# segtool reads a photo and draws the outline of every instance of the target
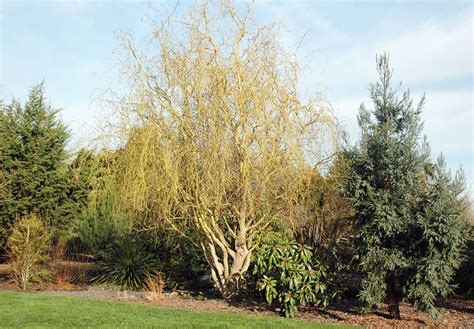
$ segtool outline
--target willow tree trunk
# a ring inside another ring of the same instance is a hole
[[[220,251],[219,256],[213,243],[200,241],[200,244],[206,259],[211,269],[211,276],[223,298],[228,300],[235,296],[239,291],[244,283],[244,275],[247,271],[250,265],[252,250],[248,248],[246,244],[237,245],[233,248],[223,248],[220,246]]]
[[[224,277],[225,285],[222,294],[225,299],[229,299],[236,295],[242,287],[244,283],[244,275],[247,271],[250,265],[251,253],[246,247],[236,249],[235,256],[232,260],[232,264],[229,271],[229,275],[225,278]]]

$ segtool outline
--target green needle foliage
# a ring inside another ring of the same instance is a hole
[[[67,156],[65,146],[70,133],[57,117],[58,111],[48,104],[44,95],[44,87],[42,83],[32,88],[27,101],[23,106],[15,99],[10,105],[1,107],[0,136],[0,161],[2,197],[0,201],[0,248],[6,241],[7,233],[15,219],[34,214],[43,220],[52,229],[61,227],[65,224],[61,215],[61,209],[64,199],[65,180],[64,175],[64,162]]]
[[[463,175],[460,171],[453,180],[447,172],[441,156],[436,164],[429,163],[430,150],[425,137],[421,143],[422,124],[420,117],[425,98],[415,108],[408,92],[399,97],[391,86],[392,72],[389,67],[388,55],[377,57],[377,65],[380,81],[370,86],[370,95],[375,108],[370,113],[362,104],[358,117],[362,135],[360,143],[344,153],[349,164],[344,191],[355,211],[353,222],[357,237],[358,255],[361,267],[366,274],[360,297],[369,306],[379,306],[384,301],[388,302],[390,315],[394,318],[400,318],[398,302],[403,297],[410,301],[419,309],[428,311],[432,317],[437,317],[435,302],[438,295],[445,296],[452,291],[450,283],[455,271],[460,265],[468,231],[463,215],[464,211],[461,197],[464,187]]]

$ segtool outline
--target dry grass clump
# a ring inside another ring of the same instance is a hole
[[[157,272],[153,274],[147,271],[146,275],[146,279],[145,298],[150,301],[155,301],[161,298],[162,296],[163,290],[165,286],[165,281],[162,273],[161,272]]]

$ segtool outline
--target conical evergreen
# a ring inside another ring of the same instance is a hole
[[[64,163],[66,155],[65,147],[69,134],[65,126],[57,117],[58,112],[46,103],[43,83],[32,88],[27,101],[23,107],[16,99],[8,106],[2,108],[1,133],[0,137],[2,189],[4,195],[0,201],[0,216],[1,220],[0,245],[5,241],[7,231],[15,219],[30,214],[35,214],[41,218],[53,229],[61,227],[60,205],[63,198],[65,186],[64,173]]]
[[[377,57],[377,65],[380,81],[370,86],[370,94],[374,107],[370,113],[362,104],[358,118],[362,134],[360,143],[345,152],[349,165],[344,192],[356,212],[353,221],[357,236],[358,255],[361,267],[366,274],[362,285],[361,298],[368,306],[380,306],[385,300],[388,304],[391,317],[400,318],[398,303],[401,298],[408,298],[417,308],[429,311],[432,316],[436,316],[435,301],[438,295],[445,295],[450,292],[450,281],[461,260],[461,252],[466,240],[466,229],[460,197],[464,185],[462,175],[457,175],[453,181],[446,172],[442,158],[437,164],[430,164],[430,151],[426,138],[422,138],[422,124],[420,118],[424,97],[415,108],[408,92],[399,97],[391,85],[392,72],[389,67],[388,55]]]

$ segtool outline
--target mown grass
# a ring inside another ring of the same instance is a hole
[[[0,291],[0,326],[19,328],[83,327],[144,328],[277,328],[345,328],[345,326],[272,317],[254,316],[228,313],[202,312],[187,310],[170,309],[145,305],[114,301],[97,300],[74,297],[54,296],[38,293],[28,293],[5,291]]]

